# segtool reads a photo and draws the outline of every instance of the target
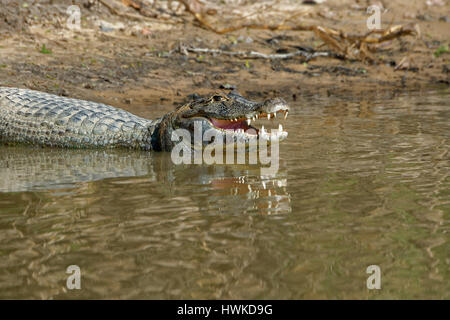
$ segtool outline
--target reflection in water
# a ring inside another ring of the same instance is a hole
[[[2,147],[0,155],[0,192],[18,192],[70,187],[75,183],[101,180],[109,178],[142,176],[155,174],[152,169],[151,157],[144,153],[133,153],[128,151],[82,150],[69,150],[16,147]]]
[[[89,182],[100,181],[105,179],[123,177],[130,178],[121,181],[121,185],[134,184],[136,180],[131,178],[141,178],[139,180],[158,184],[160,193],[171,196],[176,196],[176,190],[187,185],[195,185],[216,190],[215,196],[208,199],[208,203],[199,203],[200,211],[212,205],[221,208],[220,202],[229,201],[229,197],[237,197],[241,198],[242,210],[263,213],[278,213],[290,211],[290,205],[289,196],[286,191],[286,176],[279,172],[275,177],[269,177],[259,176],[260,169],[257,165],[252,167],[241,165],[174,165],[171,160],[170,153],[147,153],[138,151],[120,150],[86,150],[32,149],[25,147],[3,147],[0,156],[0,192],[18,192],[53,189],[72,189],[82,185],[89,186]]]
[[[280,147],[280,170],[275,177],[262,177],[258,167],[219,165],[173,165],[169,154],[136,152],[121,150],[55,150],[0,146],[0,298],[239,298],[450,298],[450,192],[450,126],[447,90],[395,95],[388,93],[374,101],[353,101],[349,98],[307,97],[294,106],[286,124],[290,137]],[[80,266],[82,274],[82,290],[72,292],[65,287],[66,267],[72,264]],[[366,289],[366,267],[372,264],[380,265],[382,275],[382,290],[375,292]]]

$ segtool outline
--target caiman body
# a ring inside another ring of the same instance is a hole
[[[233,135],[234,139],[248,139],[256,135],[270,139],[270,135],[263,128],[259,130],[249,124],[262,116],[270,118],[282,113],[286,116],[289,109],[284,100],[278,98],[270,99],[260,103],[247,100],[234,91],[227,94],[215,94],[208,98],[198,99],[182,106],[158,119],[152,120],[142,118],[123,110],[103,104],[58,96],[28,89],[0,87],[0,142],[16,143],[65,148],[95,148],[104,147],[109,148],[120,147],[145,150],[169,151],[173,148],[172,133],[177,129],[186,129],[193,135],[196,120],[200,122],[203,133],[210,129]],[[287,135],[280,125],[280,131],[273,133],[282,141]]]

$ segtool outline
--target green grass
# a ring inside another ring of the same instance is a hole
[[[42,46],[40,50],[40,53],[45,54],[52,54],[52,51],[50,49],[46,48],[46,45],[44,44],[42,44]]]
[[[438,57],[444,53],[447,53],[449,50],[448,45],[442,45],[434,52],[434,56],[437,57]]]

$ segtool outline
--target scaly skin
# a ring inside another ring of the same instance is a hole
[[[227,132],[233,135],[235,139],[248,139],[250,135],[243,132],[229,131],[228,127],[233,125],[237,128],[254,129],[259,133],[257,129],[244,125],[245,120],[260,115],[274,114],[280,112],[287,113],[288,107],[282,99],[271,99],[261,103],[249,101],[233,91],[227,95],[217,94],[205,99],[200,99],[184,105],[156,120],[148,120],[108,105],[63,97],[26,89],[0,87],[0,141],[8,143],[19,143],[43,146],[70,148],[93,148],[104,147],[108,148],[121,147],[145,150],[166,151],[172,150],[174,143],[171,139],[173,131],[177,129],[186,129],[194,136],[194,121],[200,121],[203,133],[210,129],[224,132],[224,128],[219,126],[227,126]],[[288,135],[285,131],[278,135],[283,139]]]
[[[24,89],[0,87],[0,138],[4,141],[56,147],[78,148],[120,146],[131,148],[139,148],[147,150],[151,147],[151,135],[155,122],[150,120],[144,119],[122,110],[102,104],[56,96],[45,93]]]

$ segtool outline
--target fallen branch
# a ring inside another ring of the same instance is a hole
[[[369,52],[374,48],[375,45],[407,35],[413,35],[420,36],[420,29],[415,23],[402,26],[398,25],[382,30],[373,30],[363,35],[355,35],[347,34],[341,31],[320,26],[314,27],[313,30],[318,37],[331,48],[338,53],[349,58],[356,58],[362,60],[367,59],[373,61],[378,60]]]
[[[323,52],[309,52],[305,50],[300,49],[294,52],[282,54],[281,53],[273,54],[267,54],[259,52],[253,51],[228,51],[217,49],[202,48],[188,47],[184,47],[180,45],[179,51],[183,53],[189,52],[211,54],[234,56],[243,59],[287,59],[292,58],[296,56],[304,56],[307,62],[314,58],[322,56],[328,57],[332,56],[333,57],[339,58],[335,53],[331,52],[321,51]]]

